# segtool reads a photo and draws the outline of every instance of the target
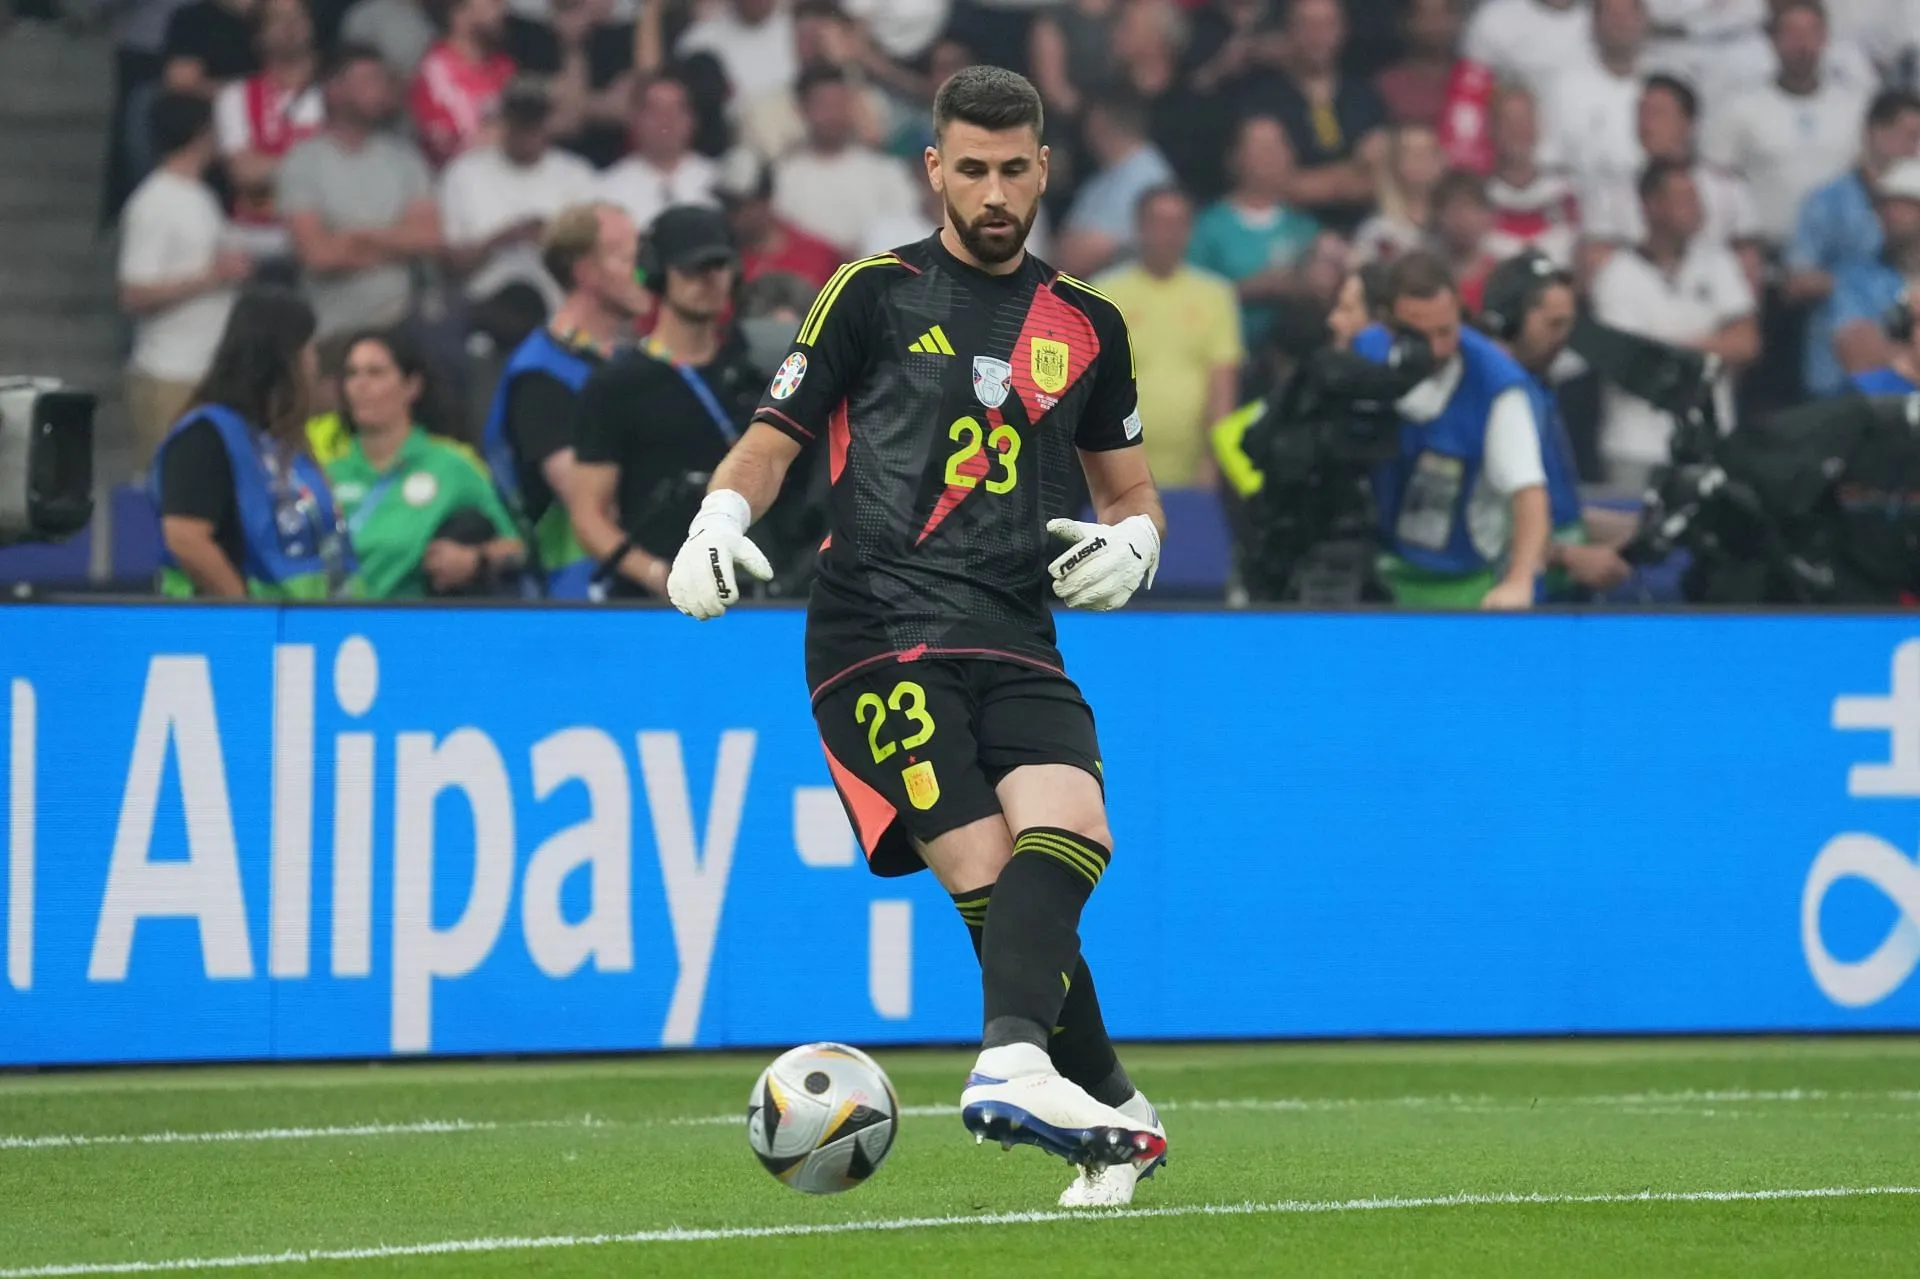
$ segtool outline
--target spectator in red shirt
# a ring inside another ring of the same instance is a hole
[[[495,111],[500,94],[515,72],[514,62],[503,50],[506,10],[504,0],[430,0],[429,11],[444,36],[427,51],[415,75],[409,101],[423,151],[437,168],[479,141],[494,141]]]
[[[1455,168],[1483,175],[1491,172],[1494,162],[1490,117],[1495,85],[1494,72],[1481,64],[1462,58],[1454,64],[1447,83],[1439,126],[1440,140],[1449,164]]]
[[[750,282],[772,273],[791,275],[817,289],[824,286],[847,256],[830,244],[787,223],[774,213],[772,172],[743,147],[726,158],[713,188],[725,210],[738,255],[742,282]]]
[[[1494,211],[1493,251],[1503,258],[1535,247],[1563,269],[1571,267],[1578,236],[1578,201],[1572,181],[1561,171],[1543,168],[1537,161],[1539,133],[1535,100],[1531,91],[1517,84],[1500,87],[1493,100],[1492,132],[1495,166],[1486,188]]]
[[[1448,264],[1457,284],[1460,299],[1472,313],[1480,310],[1487,276],[1499,260],[1491,246],[1495,212],[1483,179],[1474,174],[1456,170],[1444,175],[1432,194],[1433,233],[1430,248]]]
[[[305,0],[264,0],[258,12],[256,46],[262,70],[222,87],[214,101],[215,133],[233,191],[233,217],[248,239],[248,247],[258,258],[289,254],[291,246],[274,212],[274,189],[280,161],[294,145],[318,133],[325,125],[324,99],[318,81],[313,27]]]
[[[1421,124],[1433,129],[1440,126],[1449,88],[1459,61],[1457,49],[1462,24],[1458,0],[1411,0],[1402,25],[1408,56],[1376,77],[1375,85],[1395,124]]]

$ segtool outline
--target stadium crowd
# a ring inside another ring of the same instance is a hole
[[[615,587],[656,594],[688,494],[649,470],[671,453],[682,478],[711,468],[772,370],[766,360],[840,264],[928,234],[942,213],[920,170],[933,89],[957,67],[986,60],[1026,71],[1044,96],[1053,170],[1031,248],[1117,301],[1132,329],[1151,465],[1163,488],[1217,488],[1209,427],[1267,389],[1358,267],[1426,248],[1448,263],[1470,308],[1495,264],[1530,246],[1569,271],[1585,309],[1615,327],[1717,354],[1726,373],[1722,424],[1846,387],[1850,377],[1893,363],[1912,326],[1886,323],[1920,262],[1920,9],[1896,0],[1480,0],[1100,0],[130,0],[121,7],[116,121],[105,215],[119,232],[121,297],[133,331],[127,397],[142,456],[151,456],[208,370],[244,280],[298,287],[310,303],[329,400],[307,428],[315,459],[366,495],[403,437],[363,416],[365,403],[484,453],[547,565],[623,558]],[[1562,392],[1583,479],[1628,490],[1664,459],[1672,422],[1655,408],[1573,371]],[[427,551],[446,529],[414,519],[421,570],[383,574],[391,595],[460,588],[519,561],[504,515],[476,499],[458,555]],[[631,421],[581,424],[587,370],[634,340],[658,367],[627,386]],[[215,518],[199,482],[167,477],[163,510]],[[557,347],[529,386],[508,361],[543,331]],[[634,503],[661,504],[667,546],[633,538]],[[652,230],[651,273],[635,285],[633,239]]]

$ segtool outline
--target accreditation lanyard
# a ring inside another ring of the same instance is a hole
[[[657,340],[649,339],[645,347],[647,353],[670,364],[698,399],[718,430],[730,445],[739,439],[739,431],[704,378],[691,364],[673,358]]]
[[[347,522],[347,529],[350,540],[357,540],[369,520],[398,478],[398,467],[378,479],[367,491]]]

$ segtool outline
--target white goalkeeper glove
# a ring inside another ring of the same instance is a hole
[[[720,490],[707,494],[668,575],[668,598],[678,610],[700,621],[718,617],[739,598],[735,565],[760,581],[770,580],[774,573],[765,556],[744,533],[751,516],[751,506],[741,494],[730,490]]]
[[[1055,594],[1069,607],[1106,611],[1122,607],[1143,582],[1151,586],[1160,554],[1160,537],[1151,519],[1145,514],[1130,516],[1113,526],[1063,519],[1049,520],[1047,532],[1068,541],[1070,547],[1048,566]]]

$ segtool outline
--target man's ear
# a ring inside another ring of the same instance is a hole
[[[935,146],[927,146],[925,150],[923,159],[928,180],[933,189],[944,194],[944,176],[938,151]]]
[[[1044,194],[1047,188],[1050,168],[1050,150],[1049,146],[1041,145],[1038,155],[1039,183],[1039,191]]]

